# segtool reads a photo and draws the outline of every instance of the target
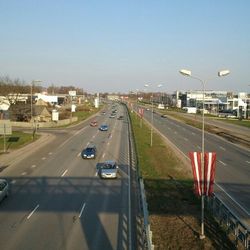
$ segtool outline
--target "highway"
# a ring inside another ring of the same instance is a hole
[[[216,174],[215,179],[216,183],[215,188],[215,193],[223,199],[233,210],[250,230],[250,150],[233,144],[218,136],[205,132],[205,151],[210,152],[217,152]],[[165,118],[161,117],[159,113],[153,113],[153,126],[164,136],[177,147],[178,150],[188,158],[188,153],[191,151],[201,151],[201,130],[195,128],[183,123],[169,117]],[[144,117],[151,124],[151,110],[145,110]]]
[[[1,172],[1,177],[8,178],[10,185],[10,196],[2,202],[0,208],[0,239],[1,249],[37,249],[66,249],[70,250],[79,249],[132,249],[133,239],[131,225],[132,225],[130,197],[130,173],[128,139],[128,125],[126,111],[122,105],[118,106],[117,116],[124,115],[124,120],[109,119],[111,105],[106,115],[97,114],[93,119],[98,120],[98,125],[105,123],[109,125],[109,130],[104,132],[98,130],[98,127],[90,127],[87,121],[71,128],[54,131],[55,138],[47,145],[32,149],[32,153],[28,152],[28,157],[22,156]],[[119,167],[119,178],[112,180],[103,180],[97,175],[96,164],[106,160],[116,160]],[[80,153],[90,143],[94,143],[98,150],[96,159],[88,160],[82,159]]]

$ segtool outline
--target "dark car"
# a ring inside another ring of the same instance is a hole
[[[117,118],[119,120],[123,120],[124,118],[122,115]]]
[[[93,145],[91,146],[87,146],[82,152],[82,158],[85,159],[95,159],[96,157],[97,150],[95,146]]]
[[[9,192],[9,186],[7,180],[3,179],[0,179],[0,202],[6,197],[8,196]]]
[[[108,125],[103,124],[103,126],[102,124],[99,128],[100,131],[108,131]]]

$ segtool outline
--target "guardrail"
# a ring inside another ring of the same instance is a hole
[[[140,246],[138,246],[138,249],[149,250],[154,250],[154,246],[152,242],[152,232],[150,229],[148,206],[146,200],[146,196],[144,187],[143,178],[141,177],[140,170],[138,167],[137,150],[135,143],[133,130],[132,130],[131,126],[129,126],[129,132],[132,139],[130,142],[131,152],[131,159],[132,157],[135,163],[137,179],[137,183],[139,191],[139,198],[138,200],[140,212],[141,213],[140,218],[141,216],[139,228],[140,234],[140,238],[139,243],[140,241]],[[132,124],[130,114],[129,116],[128,114],[130,124],[131,125]],[[128,113],[129,114],[129,110],[127,106],[128,105],[125,105]]]
[[[239,241],[241,242],[246,250],[250,250],[250,232],[247,227],[247,226],[243,224],[237,216],[231,212],[229,208],[214,194],[213,196],[208,198],[207,201],[207,206],[210,211],[212,211],[212,214],[214,217],[219,223],[221,225],[225,226],[228,234],[231,233],[235,236],[235,244],[237,248]]]

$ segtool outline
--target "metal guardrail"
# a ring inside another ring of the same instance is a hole
[[[231,233],[235,236],[235,244],[237,248],[239,242],[241,242],[246,250],[250,250],[250,232],[247,227],[247,226],[243,224],[237,216],[231,212],[229,208],[214,194],[213,196],[208,198],[207,203],[209,209],[214,217],[219,223],[221,225],[225,226],[228,234]]]
[[[154,246],[152,242],[152,232],[150,229],[148,206],[146,201],[146,197],[143,180],[141,176],[140,171],[138,167],[137,151],[134,138],[134,134],[132,129],[129,125],[129,131],[131,138],[132,138],[130,142],[131,152],[131,157],[135,162],[136,169],[137,175],[137,180],[139,191],[139,205],[142,219],[141,220],[140,227],[141,235],[140,244],[142,249],[149,250],[154,250]],[[130,115],[129,114],[129,118],[130,126],[132,124]],[[128,115],[130,111],[127,106],[128,105],[125,105],[127,109]]]

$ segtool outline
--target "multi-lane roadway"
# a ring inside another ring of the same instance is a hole
[[[12,249],[70,249],[132,249],[133,239],[131,226],[133,223],[131,218],[130,189],[130,175],[128,139],[128,126],[126,110],[123,106],[117,104],[117,116],[124,115],[124,121],[109,117],[112,107],[108,107],[106,115],[98,114],[94,118],[99,124],[109,124],[109,130],[104,132],[98,130],[98,127],[91,127],[87,121],[69,129],[63,129],[56,131],[46,131],[55,135],[55,139],[48,144],[33,149],[29,152],[13,162],[1,172],[1,178],[8,178],[10,185],[10,196],[0,204],[0,248],[5,250]],[[119,167],[119,178],[112,180],[100,179],[97,173],[96,164],[107,160],[116,160]],[[87,160],[81,159],[81,151],[90,143],[95,144],[97,148],[97,159]]]

